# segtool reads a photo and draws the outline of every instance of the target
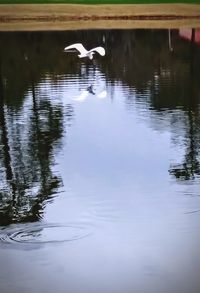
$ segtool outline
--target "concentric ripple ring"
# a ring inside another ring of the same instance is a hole
[[[43,223],[37,224],[33,223],[31,224],[21,224],[15,225],[11,227],[5,228],[0,230],[0,242],[11,244],[38,244],[57,243],[73,241],[84,238],[92,234],[91,226],[85,224],[81,225],[71,223],[69,224],[41,224]]]

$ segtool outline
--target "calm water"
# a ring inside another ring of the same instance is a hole
[[[182,39],[178,30],[171,30],[171,41],[168,30],[113,30],[103,31],[88,31],[25,33],[0,33],[0,263],[0,293],[41,293],[45,292],[72,293],[198,293],[200,289],[200,150],[200,46]],[[101,44],[106,48],[106,57],[95,55],[94,60],[79,59],[76,53],[63,53],[63,47],[76,42],[82,42],[88,49]]]

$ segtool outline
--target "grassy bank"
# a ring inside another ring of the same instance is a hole
[[[192,4],[197,3],[195,4],[200,4],[200,0],[0,0],[0,4],[41,4],[39,3],[46,4],[54,4],[58,3],[73,4],[151,4],[156,3],[154,4],[165,3],[185,3]]]
[[[42,30],[53,30],[86,29],[97,28],[95,29],[138,28],[173,28],[186,27],[195,28],[200,27],[200,4],[182,4],[174,3],[164,4],[164,2],[160,4],[155,3],[156,0],[151,0],[145,3],[136,4],[127,2],[132,0],[124,0],[123,4],[119,2],[123,0],[106,0],[95,2],[95,0],[88,0],[81,2],[82,0],[67,0],[75,2],[69,2],[57,5],[54,0],[48,0],[44,3],[45,0],[35,0],[33,4],[27,0],[15,0],[17,1],[26,1],[26,4],[19,4],[13,3],[14,0],[4,0],[9,1],[14,5],[0,5],[0,31],[7,31]],[[36,1],[42,1],[40,5],[36,5]],[[102,4],[102,5],[87,5],[88,3],[93,4]],[[104,1],[110,1],[105,3],[110,5],[103,5]],[[80,1],[80,5],[72,5],[77,3]],[[150,1],[155,1],[154,4],[150,4]],[[60,4],[60,1],[67,1],[65,0],[58,0]],[[123,5],[125,2],[128,5]],[[118,5],[111,5],[116,3]],[[50,5],[46,2],[49,1]]]

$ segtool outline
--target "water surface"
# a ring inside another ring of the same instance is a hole
[[[92,30],[88,31],[24,33],[0,33],[0,237],[0,293],[40,293],[44,292],[73,293],[95,292],[114,293],[122,292],[161,293],[168,292],[195,293],[200,291],[199,273],[200,269],[199,247],[200,243],[200,89],[200,45],[181,38],[179,30]],[[79,59],[76,53],[63,53],[63,47],[76,42],[82,42],[88,49],[101,44],[106,48],[106,57],[96,55],[93,60]]]

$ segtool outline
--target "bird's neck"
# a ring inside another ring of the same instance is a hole
[[[93,54],[95,53],[91,52],[88,54],[88,56],[90,60],[93,59]]]

